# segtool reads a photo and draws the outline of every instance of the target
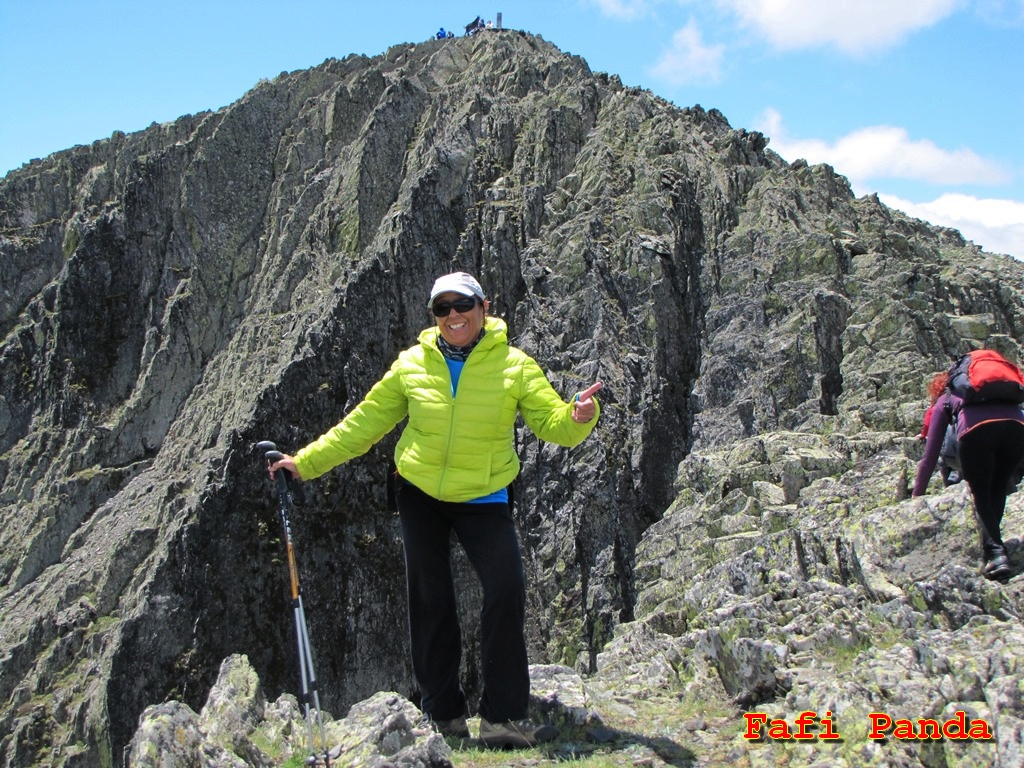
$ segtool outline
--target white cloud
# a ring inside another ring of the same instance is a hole
[[[785,50],[829,46],[834,46],[846,53],[858,55],[887,48],[897,44],[915,30],[933,25],[962,7],[967,0],[718,0],[718,4],[732,11],[739,19],[742,25],[754,28],[777,48]]]
[[[632,20],[643,17],[648,13],[649,0],[585,0],[590,4],[598,7],[603,15],[613,18],[625,20]]]
[[[982,157],[969,148],[947,150],[926,139],[912,139],[904,128],[889,126],[870,126],[856,130],[831,143],[820,139],[793,139],[787,135],[778,112],[769,108],[757,121],[757,128],[771,138],[771,148],[788,160],[805,159],[811,163],[828,163],[857,186],[873,179],[907,179],[947,185],[964,184],[998,185],[1010,182],[1010,176],[998,163]]]
[[[719,80],[721,73],[721,64],[725,50],[725,45],[705,45],[700,30],[695,21],[691,19],[687,25],[674,33],[671,48],[664,53],[650,71],[652,76],[673,86],[697,83],[714,83]]]
[[[930,202],[916,203],[893,196],[879,193],[879,199],[886,205],[933,224],[954,228],[988,252],[1008,254],[1020,260],[1024,260],[1024,203],[1012,200],[994,199],[983,199],[956,193],[945,194]]]

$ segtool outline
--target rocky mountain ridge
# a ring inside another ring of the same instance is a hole
[[[535,356],[565,396],[597,378],[604,379],[602,424],[584,445],[565,452],[521,432],[517,510],[531,591],[529,627],[532,661],[576,674],[604,719],[644,719],[644,702],[665,699],[705,720],[667,717],[674,747],[647,756],[671,764],[761,763],[879,765],[1018,764],[1022,741],[1019,662],[1021,579],[994,586],[977,575],[969,496],[959,487],[908,500],[927,376],[965,348],[988,344],[1020,361],[1024,326],[1022,264],[982,252],[955,232],[904,217],[870,197],[857,199],[833,168],[783,161],[760,134],[733,128],[715,109],[680,108],[618,81],[535,36],[505,29],[460,39],[399,45],[378,57],[351,56],[264,82],[227,108],[62,152],[9,173],[0,186],[0,331],[0,765],[123,765],[146,708],[173,701],[200,713],[224,660],[244,655],[271,696],[294,688],[293,647],[272,492],[252,445],[265,438],[293,450],[325,430],[354,404],[428,321],[423,298],[434,276],[459,267],[477,273],[515,343]],[[340,715],[383,690],[416,699],[405,647],[401,545],[385,482],[393,435],[366,456],[296,491],[296,540],[326,708]],[[991,740],[869,740],[869,711],[916,719],[967,711],[994,726]],[[743,739],[744,711],[791,719],[803,711],[832,712],[842,742],[792,745]],[[1024,565],[1020,498],[1014,495],[1005,526],[1014,567]],[[467,638],[474,631],[476,587],[461,559]],[[476,693],[479,673],[472,653],[464,663],[467,689]]]

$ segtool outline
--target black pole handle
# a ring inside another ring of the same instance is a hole
[[[283,468],[279,468],[274,474],[277,486],[279,497],[282,507],[282,512],[286,511],[287,502],[289,497],[289,492],[287,474]],[[285,456],[278,450],[276,444],[270,441],[262,441],[256,444],[256,449],[264,452],[264,455],[268,462],[273,463],[278,461]]]

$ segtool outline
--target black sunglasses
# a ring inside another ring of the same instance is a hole
[[[473,310],[478,305],[478,299],[470,297],[466,297],[457,299],[453,301],[439,301],[434,303],[431,308],[434,316],[439,317],[447,317],[453,309],[461,314],[465,314]]]

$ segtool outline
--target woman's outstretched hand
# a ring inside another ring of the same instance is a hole
[[[592,420],[596,413],[596,404],[593,399],[593,395],[602,388],[604,382],[598,381],[577,395],[574,401],[572,416],[573,420],[578,423],[586,423]]]

